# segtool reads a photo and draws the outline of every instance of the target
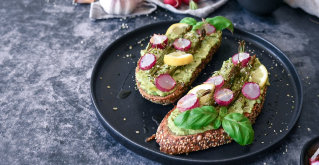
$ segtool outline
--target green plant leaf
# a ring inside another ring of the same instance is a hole
[[[212,25],[218,30],[222,30],[226,28],[232,32],[233,34],[234,28],[234,27],[231,21],[228,19],[222,16],[216,16],[212,18],[207,18],[206,21],[207,22]]]
[[[182,23],[188,24],[192,26],[196,25],[197,22],[194,18],[190,17],[186,17],[184,18],[179,22]]]
[[[219,115],[222,119],[223,118],[227,115],[227,111],[228,111],[226,107],[220,107],[219,111]]]
[[[221,125],[221,119],[219,115],[213,122],[213,127],[214,129],[218,129]]]
[[[198,22],[193,26],[192,30],[194,30],[194,31],[201,28],[204,24],[204,22]]]
[[[254,131],[252,127],[251,123],[249,119],[243,115],[239,113],[230,113],[223,118],[222,122],[222,126],[226,133],[233,139],[238,143],[241,145],[247,145],[252,143],[254,139]]]
[[[198,9],[198,7],[197,3],[192,0],[190,0],[189,4],[189,8],[192,10],[194,10]]]
[[[203,107],[194,108],[194,109],[183,112],[177,116],[174,120],[174,124],[178,127],[188,129],[192,129],[197,130],[195,129],[200,129],[208,125],[213,122],[218,115],[218,114],[214,107],[212,106],[201,106]]]

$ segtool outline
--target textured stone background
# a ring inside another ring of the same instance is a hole
[[[97,119],[90,97],[90,77],[95,61],[104,49],[116,38],[128,32],[141,26],[162,20],[180,19],[185,16],[173,14],[165,10],[161,9],[148,16],[142,16],[130,19],[113,19],[93,22],[89,18],[89,5],[72,5],[71,1],[59,0],[10,0],[0,2],[0,160],[1,164],[132,164],[157,164],[126,149],[112,138],[104,129]],[[302,113],[297,125],[285,140],[282,145],[270,153],[259,157],[253,164],[298,164],[301,147],[308,140],[319,133],[318,121],[319,115],[319,74],[319,24],[314,22],[319,20],[306,14],[302,11],[283,6],[271,16],[261,17],[253,15],[239,7],[236,1],[231,1],[211,15],[223,15],[233,20],[236,26],[257,34],[271,41],[288,55],[297,68],[303,82],[304,90],[304,104]]]

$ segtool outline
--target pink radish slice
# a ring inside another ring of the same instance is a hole
[[[239,53],[232,56],[232,61],[234,65],[236,65],[240,62],[241,62],[241,66],[243,67],[247,66],[248,63],[250,59],[250,55],[247,53]]]
[[[198,107],[199,107],[199,99],[198,99],[196,94],[195,94],[189,93],[191,94],[188,94],[181,98],[177,103],[177,108],[182,112]]]
[[[311,158],[310,160],[310,165],[319,165],[319,161],[311,161]]]
[[[168,40],[168,38],[164,35],[160,35],[154,34],[150,40],[150,42],[153,48],[165,49],[164,48],[166,47]]]
[[[260,95],[260,89],[258,84],[253,82],[248,82],[247,84],[246,82],[242,88],[242,92],[245,97],[251,100],[253,100],[257,99]]]
[[[143,56],[142,57],[139,63],[139,66],[141,70],[148,70],[152,68],[156,63],[156,56],[153,54],[148,53]]]
[[[204,25],[204,27],[207,35],[208,34],[209,35],[215,32],[216,30],[216,29],[213,25],[207,24]]]
[[[167,92],[171,90],[175,87],[176,83],[174,79],[168,74],[162,74],[158,76],[155,81],[156,87],[160,90],[164,92]]]
[[[198,35],[201,35],[201,29],[197,29],[196,32]]]
[[[309,160],[311,165],[319,165],[319,147]]]
[[[230,104],[233,99],[233,93],[230,89],[222,88],[224,89],[220,89],[215,92],[214,97],[214,98],[217,103],[218,104],[222,106],[226,106]]]
[[[215,32],[216,30],[216,28],[212,25],[208,24],[204,24],[203,27],[205,30],[207,35],[209,35]],[[201,35],[201,30],[203,28],[201,28],[197,30],[196,31],[198,35]]]
[[[181,38],[179,38],[175,40],[173,44],[174,48],[178,50],[184,51],[188,51],[191,47],[191,41],[187,39]]]
[[[223,86],[224,82],[224,78],[223,77],[219,75],[220,76],[215,76],[211,77],[206,81],[203,83],[210,83],[214,84],[216,88],[221,88],[219,87]]]

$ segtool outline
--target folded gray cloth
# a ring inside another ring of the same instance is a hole
[[[319,0],[283,0],[292,7],[297,8],[298,8],[298,7],[302,9],[306,12],[313,15],[318,17],[319,19]]]
[[[130,15],[111,15],[105,12],[103,8],[100,4],[99,2],[100,1],[91,3],[90,12],[90,13],[89,17],[92,19],[102,19],[115,18],[119,18],[136,16],[149,14],[156,10],[157,8],[157,6],[155,4],[147,2],[141,2],[134,10]]]
[[[203,18],[205,17],[227,2],[229,0],[200,0],[198,3],[198,9],[194,10],[189,9],[188,5],[182,5],[177,9],[170,5],[166,4],[163,3],[162,0],[145,0],[144,2],[140,3],[134,11],[129,15],[111,15],[105,12],[99,2],[95,2],[91,3],[90,13],[89,17],[92,19],[100,19],[117,18],[130,17],[134,16],[150,14],[151,13],[157,9],[157,5],[172,12],[180,14],[189,14],[194,16]]]

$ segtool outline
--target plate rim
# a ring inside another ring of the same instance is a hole
[[[235,157],[225,159],[217,160],[210,160],[186,159],[172,155],[165,154],[161,152],[154,151],[135,142],[129,139],[123,135],[109,124],[105,119],[101,113],[97,105],[97,100],[94,95],[93,87],[94,83],[94,79],[97,75],[98,69],[104,57],[104,52],[108,51],[113,47],[119,42],[127,37],[145,29],[158,25],[165,24],[170,24],[178,22],[178,20],[174,20],[170,21],[162,21],[145,25],[137,28],[129,32],[125,33],[116,39],[109,45],[104,49],[95,62],[93,69],[91,73],[90,86],[90,95],[94,106],[94,110],[99,120],[102,124],[104,128],[108,131],[113,138],[120,142],[123,146],[140,155],[144,157],[149,158],[156,161],[159,161],[158,156],[161,156],[169,160],[159,160],[163,162],[167,161],[171,161],[187,163],[224,163],[247,159],[257,155],[261,154],[261,152],[269,150],[275,147],[287,137],[291,132],[295,126],[300,116],[302,110],[303,100],[303,88],[300,77],[295,67],[291,61],[279,48],[269,41],[264,38],[253,33],[249,32],[235,26],[235,32],[248,35],[251,38],[259,43],[262,43],[262,45],[266,45],[272,48],[273,53],[283,64],[283,59],[291,66],[286,67],[291,70],[295,75],[293,79],[295,82],[297,90],[296,92],[299,97],[298,101],[299,103],[297,108],[296,106],[297,113],[295,117],[292,122],[292,127],[287,131],[285,135],[280,137],[273,143],[267,147],[258,150],[247,155],[243,155]],[[145,154],[150,152],[152,154]],[[280,54],[280,56],[277,55]]]

